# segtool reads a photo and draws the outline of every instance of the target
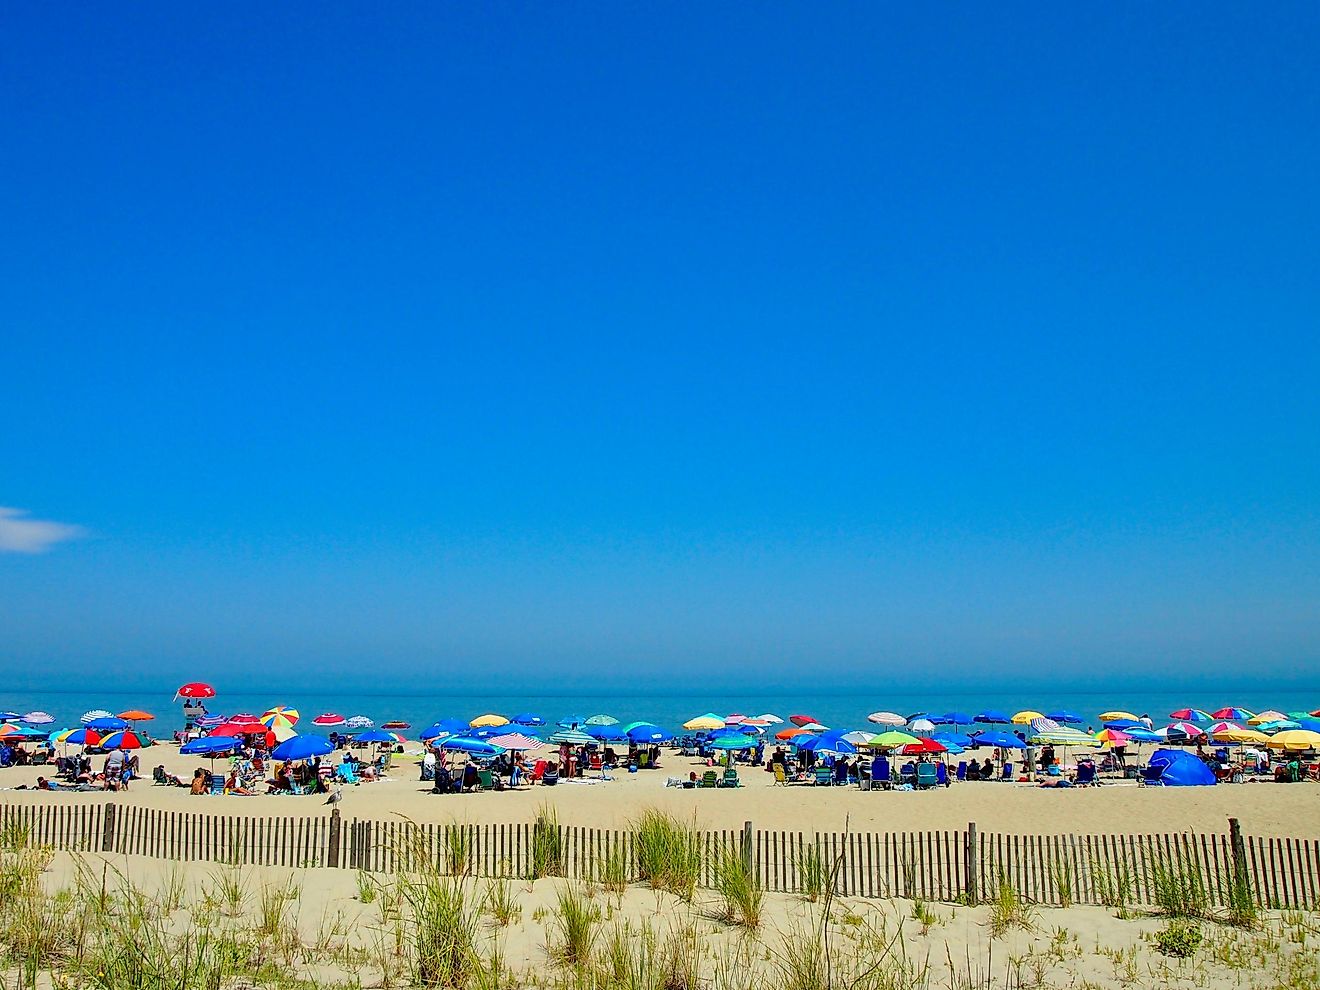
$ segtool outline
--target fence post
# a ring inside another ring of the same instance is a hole
[[[340,865],[341,827],[341,816],[340,811],[337,807],[332,809],[329,825],[328,840],[327,865],[336,868]]]
[[[741,837],[741,857],[745,869],[750,875],[756,867],[753,861],[753,826],[751,821],[745,821]]]
[[[1245,889],[1247,882],[1247,859],[1244,840],[1238,818],[1229,817],[1230,841],[1232,851],[1234,880],[1239,890]]]
[[[114,802],[107,802],[105,807],[102,847],[102,852],[112,852],[114,847],[117,806]]]
[[[978,883],[979,869],[979,846],[976,822],[969,822],[965,836],[964,859],[965,881],[965,894],[968,905],[976,905],[979,901]]]

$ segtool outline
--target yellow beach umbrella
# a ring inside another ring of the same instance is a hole
[[[692,731],[707,730],[711,730],[723,728],[725,724],[723,719],[710,714],[694,717],[683,724],[683,728]]]
[[[497,714],[489,713],[480,716],[474,719],[469,723],[471,727],[495,727],[509,724],[509,719]]]
[[[1020,711],[1013,715],[1011,720],[1012,724],[1030,724],[1033,720],[1046,717],[1041,712],[1030,710]]]
[[[1308,730],[1286,730],[1268,738],[1266,744],[1270,749],[1293,750],[1305,750],[1320,749],[1320,733]]]
[[[1229,742],[1244,743],[1268,743],[1270,737],[1264,733],[1254,730],[1242,728],[1238,728],[1215,734],[1215,739]]]
[[[864,745],[876,747],[889,748],[920,743],[921,739],[908,733],[895,730],[890,730],[871,737]]]
[[[1121,720],[1138,721],[1138,717],[1132,713],[1125,711],[1110,711],[1099,714],[1099,720],[1102,722]]]
[[[297,709],[287,706],[280,705],[271,708],[264,712],[259,721],[270,729],[274,730],[280,727],[290,728],[297,723],[301,716]]]

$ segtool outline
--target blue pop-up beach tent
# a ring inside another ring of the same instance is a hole
[[[1215,785],[1217,781],[1214,773],[1195,753],[1183,750],[1159,749],[1150,758],[1146,775],[1149,782],[1167,786],[1206,786]]]

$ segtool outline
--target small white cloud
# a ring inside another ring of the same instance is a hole
[[[0,553],[5,552],[36,554],[44,553],[59,543],[78,538],[85,534],[85,530],[80,526],[52,521],[28,518],[28,512],[22,510],[0,506]]]

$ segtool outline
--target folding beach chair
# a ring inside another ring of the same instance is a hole
[[[960,782],[965,782],[967,778],[967,765],[966,761],[959,761],[956,770],[956,779]]]
[[[772,786],[787,786],[788,781],[786,772],[783,764],[777,762],[772,765],[773,773],[773,781]]]
[[[741,787],[741,783],[737,769],[731,767],[724,771],[723,779],[720,782],[720,787],[733,788]]]
[[[218,774],[212,774],[211,779],[210,794],[215,795],[223,795],[225,792],[225,776]]]
[[[942,762],[936,765],[936,770],[937,784],[945,787],[949,786],[948,766]]]
[[[922,762],[916,765],[915,785],[919,789],[927,789],[937,786],[938,780],[936,768],[935,764]]]
[[[698,786],[701,788],[716,788],[718,784],[717,772],[711,769],[705,771],[700,780]]]
[[[888,759],[882,757],[872,761],[871,772],[872,789],[878,787],[888,789],[891,785],[891,768]]]
[[[832,786],[834,781],[832,768],[818,764],[813,770],[813,784],[816,786]]]
[[[484,791],[493,791],[495,787],[491,770],[486,768],[479,768],[477,773],[480,789]]]
[[[1014,764],[1010,762],[1006,762],[1003,766],[1000,778],[1001,781],[1012,781],[1015,779],[1014,774]]]
[[[1079,786],[1095,785],[1097,783],[1096,774],[1096,768],[1093,762],[1089,761],[1083,761],[1078,763],[1076,784]]]

